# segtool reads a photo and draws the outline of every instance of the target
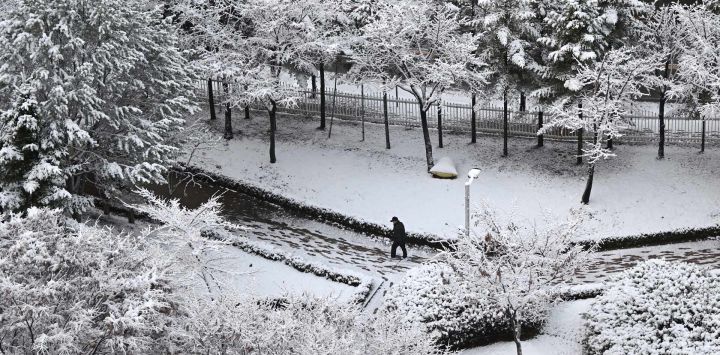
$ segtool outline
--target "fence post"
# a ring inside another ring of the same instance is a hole
[[[476,113],[475,109],[476,101],[476,94],[473,92],[471,96],[471,143],[476,143]],[[474,0],[473,3],[474,5]]]
[[[701,137],[701,148],[700,153],[704,153],[705,149],[705,145],[706,129],[706,122],[704,116],[702,120]]]
[[[437,109],[438,135],[439,148],[443,148],[442,123],[442,104],[441,100],[439,100]]]
[[[383,89],[383,109],[384,121],[385,131],[386,145],[386,149],[391,149],[389,131],[388,107],[387,97],[387,93],[385,89]]]
[[[541,108],[538,112],[538,133],[543,127],[543,112]],[[537,147],[543,147],[544,143],[544,135],[542,134],[538,134],[537,139]]]

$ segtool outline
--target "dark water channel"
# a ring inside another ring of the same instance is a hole
[[[389,254],[390,245],[386,242],[337,226],[316,221],[298,213],[234,190],[211,183],[204,182],[200,185],[182,183],[178,187],[179,176],[170,176],[168,186],[154,186],[149,188],[161,197],[179,199],[181,204],[189,208],[196,208],[214,195],[218,195],[223,207],[223,214],[229,221],[250,228],[248,232],[237,232],[253,240],[258,240],[271,244],[275,247],[290,252],[307,260],[336,266],[339,268],[376,273],[381,276],[406,270],[431,256],[433,252],[425,250],[410,250],[410,255],[408,259],[401,261],[390,259]]]

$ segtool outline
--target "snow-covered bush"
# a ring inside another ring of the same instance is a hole
[[[386,306],[400,317],[402,323],[414,324],[421,328],[440,344],[447,344],[453,347],[466,347],[470,345],[488,343],[510,335],[513,329],[502,308],[491,300],[488,290],[469,285],[459,277],[449,266],[442,263],[431,263],[408,271],[403,280],[393,286],[386,296]],[[541,317],[535,319],[527,319],[523,326],[528,329],[538,329],[542,321]]]
[[[180,349],[182,353],[207,354],[225,353],[244,354],[438,354],[443,352],[420,329],[396,319],[392,313],[381,311],[374,315],[362,316],[358,308],[339,304],[331,300],[292,296],[286,299],[268,302],[247,297],[230,297],[211,301],[201,300],[194,308],[198,312],[187,318],[190,337],[180,337],[188,342]]]
[[[25,219],[17,215],[0,215],[5,222],[0,223],[0,307],[0,348],[2,353],[38,353],[61,354],[98,353],[155,353],[162,344],[156,343],[167,323],[169,306],[167,288],[161,260],[148,258],[142,241],[129,235],[113,234],[108,230],[72,223],[67,227],[60,211],[30,208]]]
[[[684,263],[673,263],[660,260],[652,260],[640,264],[618,276],[611,287],[595,300],[590,309],[584,316],[586,329],[584,347],[589,354],[629,354],[633,353],[660,354],[720,354],[720,280],[706,268]]]

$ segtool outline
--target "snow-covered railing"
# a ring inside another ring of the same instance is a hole
[[[382,93],[372,92],[361,94],[338,91],[334,94],[334,90],[326,88],[326,116],[345,120],[384,123],[384,100]],[[720,145],[720,118],[695,119],[690,117],[670,114],[665,117],[666,142],[678,144],[701,143],[704,129],[706,145]],[[434,105],[428,112],[428,120],[431,128],[438,128],[438,108],[441,112],[442,128],[447,131],[470,132],[473,111],[471,105],[444,100],[439,104]],[[645,110],[631,112],[629,119],[633,125],[624,130],[620,141],[630,143],[647,143],[659,140],[659,121],[657,113]],[[388,121],[390,125],[399,125],[407,127],[420,127],[420,108],[414,99],[401,98],[388,93],[386,98]],[[535,137],[539,128],[539,116],[541,108],[537,107],[527,111],[509,110],[508,132],[510,136]],[[489,105],[475,110],[477,132],[483,134],[503,134],[503,107]],[[308,116],[320,115],[320,91],[303,90],[298,88],[300,99],[296,107],[280,107],[279,112]],[[548,139],[572,141],[577,140],[577,134],[567,129],[551,129],[543,136]],[[213,88],[219,103],[224,91],[221,83],[213,81]],[[198,81],[196,86],[199,91],[207,92],[207,81]],[[544,113],[544,123],[552,120],[548,113]],[[587,139],[592,139],[591,132],[586,132]]]

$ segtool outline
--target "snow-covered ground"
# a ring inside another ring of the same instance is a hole
[[[268,260],[262,257],[250,254],[232,246],[226,246],[218,252],[212,265],[216,270],[220,270],[216,275],[220,284],[224,287],[226,292],[238,293],[263,297],[277,297],[289,294],[306,294],[320,298],[333,299],[343,303],[352,299],[356,291],[355,287],[325,279],[311,274],[298,271],[280,262]]]
[[[342,302],[352,300],[357,291],[356,287],[333,281],[308,273],[301,272],[281,262],[269,260],[259,256],[248,253],[236,247],[227,245],[223,247],[211,256],[212,262],[209,266],[215,270],[214,275],[222,288],[229,292],[255,295],[261,297],[280,297],[290,293],[311,295],[321,298],[332,299]],[[130,233],[139,233],[145,228],[149,226],[148,222],[139,220],[134,224],[128,224],[124,218],[116,215],[99,215],[96,210],[88,216],[88,222],[110,226],[119,231],[124,231]]]
[[[360,142],[360,128],[357,124],[335,120],[331,139],[326,132],[316,131],[318,120],[292,116],[280,117],[278,123],[276,164],[269,164],[267,131],[269,124],[264,112],[254,112],[252,120],[234,119],[234,129],[243,131],[234,138],[198,155],[192,164],[314,205],[388,226],[390,217],[398,215],[409,231],[429,233],[444,237],[454,237],[463,223],[464,207],[464,179],[450,180],[433,179],[426,172],[421,130],[391,127],[392,150],[384,149],[384,131],[381,125],[366,124],[366,141]],[[656,146],[616,146],[617,157],[600,163],[597,168],[590,206],[593,218],[587,225],[586,238],[611,237],[715,225],[720,219],[720,184],[715,183],[720,172],[720,151],[711,147],[702,155],[694,148],[667,146],[665,160],[656,160]],[[543,149],[534,149],[534,140],[515,138],[510,139],[510,157],[500,158],[502,142],[498,137],[480,136],[476,145],[468,145],[469,137],[445,134],[445,148],[434,148],[435,158],[450,156],[462,177],[472,166],[480,168],[482,173],[472,187],[472,204],[483,202],[492,209],[503,212],[514,212],[517,217],[530,223],[541,222],[542,218],[563,218],[569,209],[577,207],[585,184],[585,166],[575,166],[575,143],[547,142]],[[223,121],[217,119],[216,128],[220,131]],[[433,143],[438,133],[432,132]]]
[[[532,339],[522,342],[523,352],[527,354],[540,355],[573,355],[582,353],[581,343],[582,339],[583,324],[581,314],[589,308],[592,300],[577,300],[558,304],[551,312],[549,318],[540,335]],[[496,343],[486,346],[469,349],[460,352],[461,355],[516,355],[516,347],[514,342],[510,341]]]

